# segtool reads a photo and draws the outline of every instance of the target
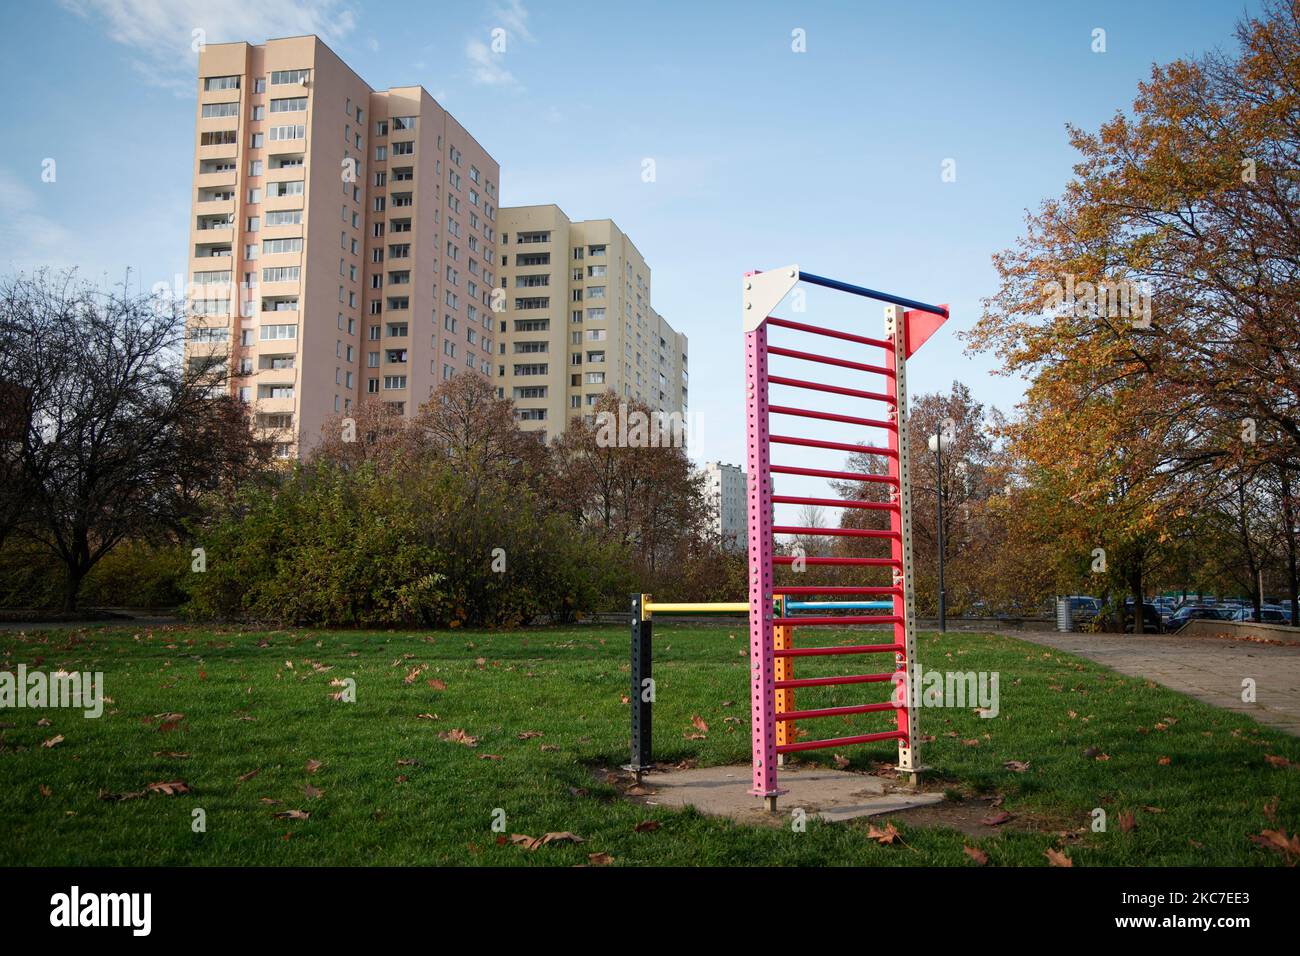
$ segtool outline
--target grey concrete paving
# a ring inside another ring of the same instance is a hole
[[[769,814],[764,810],[760,799],[750,794],[751,770],[746,766],[696,768],[649,773],[644,776],[642,801],[647,804],[676,807],[693,806],[701,812],[753,823],[785,823],[795,808],[802,808],[808,816],[830,821],[839,821],[900,811],[943,802],[942,793],[913,793],[899,788],[891,781],[874,776],[837,770],[783,767],[778,774],[779,787],[790,791],[778,799],[778,814]]]
[[[1205,702],[1254,717],[1259,721],[1300,737],[1300,645],[1275,645],[1210,637],[1190,637],[1170,635],[1130,635],[1010,631],[1007,636],[1047,646],[1088,658],[1129,676],[1146,678]],[[1243,703],[1241,698],[1244,678],[1255,680],[1256,703]]]

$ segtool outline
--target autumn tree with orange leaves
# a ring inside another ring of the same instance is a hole
[[[1005,372],[1027,376],[1033,382],[1008,434],[1043,511],[1040,516],[1058,534],[1067,563],[1088,561],[1096,548],[1104,549],[1107,579],[1141,599],[1144,576],[1167,556],[1172,544],[1211,509],[1231,506],[1237,479],[1269,472],[1290,490],[1300,469],[1300,164],[1300,1],[1267,3],[1262,15],[1240,22],[1236,55],[1215,53],[1154,67],[1128,114],[1120,113],[1094,133],[1069,126],[1070,141],[1081,157],[1065,193],[1031,214],[1019,245],[994,257],[1001,283],[968,341],[974,349],[995,351]],[[1294,521],[1282,528],[1292,555],[1296,552]],[[1294,607],[1297,585],[1293,558],[1288,583]],[[1285,509],[1295,511],[1288,489]]]

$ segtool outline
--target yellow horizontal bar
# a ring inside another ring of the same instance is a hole
[[[647,613],[728,613],[748,613],[750,607],[748,603],[668,603],[648,602],[643,605],[643,610]]]

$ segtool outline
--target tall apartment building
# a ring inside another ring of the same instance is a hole
[[[711,510],[712,526],[726,549],[743,550],[747,545],[747,474],[738,466],[717,461],[706,463],[703,468],[705,480],[705,496]]]
[[[651,306],[651,271],[634,243],[609,219],[572,222],[558,206],[552,204],[501,208],[499,222],[501,245],[497,375],[498,395],[513,399],[521,427],[551,437],[560,434],[573,416],[587,416],[599,396],[610,389],[623,398],[643,401],[654,410],[685,415],[688,407],[687,337],[675,331]]]
[[[496,279],[499,164],[421,86],[374,91],[315,36],[209,45],[201,50],[190,246],[191,309],[186,352],[227,354],[233,392],[253,406],[255,424],[274,440],[277,455],[291,457],[315,443],[326,420],[366,402],[379,402],[410,416],[441,381],[461,372],[491,376],[496,341],[490,298]]]

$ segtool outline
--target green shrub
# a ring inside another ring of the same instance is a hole
[[[189,551],[181,545],[160,545],[129,541],[120,544],[101,559],[83,582],[79,604],[88,607],[125,607],[164,610],[178,607],[186,598],[180,582],[189,570]],[[62,606],[65,572],[64,565],[46,546],[30,539],[16,537],[8,540],[0,551],[0,608],[57,608]]]
[[[566,516],[549,514],[531,490],[501,481],[471,479],[447,462],[427,461],[397,470],[380,471],[372,462],[350,468],[319,461],[298,468],[278,486],[249,488],[197,532],[193,543],[206,549],[206,572],[186,576],[187,613],[195,618],[248,619],[296,625],[426,626],[522,624],[542,618],[564,621],[631,589],[625,554],[588,538]]]

